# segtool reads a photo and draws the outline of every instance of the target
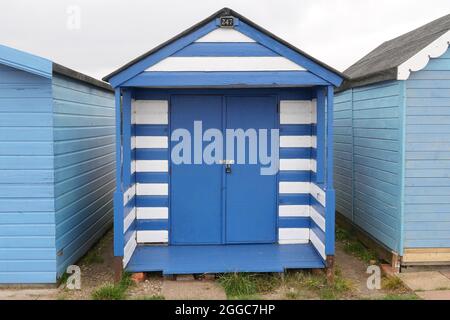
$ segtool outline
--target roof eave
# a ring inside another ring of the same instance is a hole
[[[348,78],[334,91],[337,93],[347,90],[351,88],[360,87],[369,85],[381,82],[388,81],[397,80],[397,67],[392,68],[360,77],[356,78]]]

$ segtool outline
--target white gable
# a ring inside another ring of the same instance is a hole
[[[197,42],[255,42],[254,40],[238,31],[234,29],[226,28],[218,28],[213,31],[207,34],[196,41]]]

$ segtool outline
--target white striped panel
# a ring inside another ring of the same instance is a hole
[[[135,210],[137,210],[137,219],[168,219],[168,208],[166,207],[139,207]]]
[[[128,241],[124,248],[123,266],[126,267],[133,254],[133,253],[137,246],[136,237],[136,231],[135,231]]]
[[[136,148],[168,148],[168,137],[166,136],[136,136]]]
[[[238,31],[234,29],[230,28],[217,28],[194,42],[254,42],[256,41]]]
[[[307,171],[311,170],[311,159],[280,159],[280,170],[283,171],[301,170],[305,170]]]
[[[310,168],[311,168],[310,170],[314,172],[317,172],[317,163],[315,159],[311,159],[310,161],[311,163]]]
[[[280,124],[310,124],[316,122],[316,118],[312,116],[312,102],[308,100],[281,100],[280,103]]]
[[[168,195],[168,184],[166,183],[137,183],[136,186],[136,194],[139,195]]]
[[[139,172],[168,172],[168,160],[136,160],[136,171]]]
[[[311,136],[311,146],[312,148],[316,148],[317,150],[317,137],[315,136]]]
[[[134,160],[132,160],[130,164],[130,174],[132,174],[136,172],[136,161]]]
[[[130,211],[126,218],[125,216],[124,223],[124,232],[126,232],[135,219],[136,217],[136,208],[134,207],[131,212]]]
[[[326,200],[325,191],[323,190],[315,184],[313,183],[311,183],[311,190],[310,192],[313,197],[323,206],[325,207],[326,205]]]
[[[135,115],[135,124],[168,124],[168,100],[135,100],[133,103],[133,108]]]
[[[130,146],[131,144],[131,150],[135,149],[136,147],[136,138],[135,136],[131,136],[131,141]]]
[[[153,230],[149,231],[137,231],[137,242],[140,243],[163,243],[168,242],[168,231],[166,230]]]
[[[309,217],[310,207],[309,205],[280,205],[279,208],[279,216],[282,217]]]
[[[279,228],[279,243],[282,244],[291,244],[308,243],[309,241],[309,237],[310,229],[308,228]]]
[[[311,242],[322,257],[325,261],[326,260],[325,247],[324,242],[323,244],[312,229],[310,232],[310,240]]]
[[[288,194],[302,194],[304,193],[309,194],[310,192],[310,182],[280,182],[279,185],[279,193]]]
[[[310,215],[312,219],[316,224],[317,225],[325,232],[325,221],[324,217],[315,210],[314,207],[311,206],[310,213]]]
[[[146,70],[152,72],[156,71],[161,72],[173,72],[198,71],[202,72],[225,71],[304,71],[304,68],[289,60],[284,57],[167,57]],[[136,120],[139,121],[139,116]]]
[[[128,202],[128,201],[132,199],[136,193],[136,189],[134,183],[128,190],[124,192],[123,198],[123,202],[125,206]]]
[[[311,102],[311,123],[317,123],[317,100],[315,99],[314,98]]]
[[[280,136],[280,148],[310,148],[312,145],[312,141],[311,136]]]

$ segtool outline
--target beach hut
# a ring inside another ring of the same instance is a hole
[[[117,137],[117,188],[115,194],[115,224],[114,237],[117,274],[124,268],[131,272],[162,271],[165,275],[234,272],[280,272],[290,268],[322,268],[332,265],[334,250],[334,195],[332,175],[332,116],[326,120],[325,113],[332,114],[334,87],[340,85],[343,78],[341,74],[279,38],[232,10],[225,8],[103,78],[114,87],[116,93]]]
[[[109,85],[37,56],[0,45],[0,284],[53,283],[66,271],[67,266],[76,262],[112,225],[115,158],[114,153],[114,94]]]
[[[344,73],[351,78],[342,85],[336,97],[334,118],[335,132],[335,168],[336,208],[340,217],[356,226],[356,231],[379,249],[380,253],[396,267],[401,265],[450,263],[450,52],[449,48],[450,34],[450,14],[415,30],[384,43],[352,66]]]

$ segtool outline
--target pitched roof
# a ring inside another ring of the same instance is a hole
[[[268,36],[286,46],[292,50],[302,55],[331,72],[343,78],[346,78],[344,74],[324,63],[316,59],[282,39],[276,36],[267,30],[256,24],[250,20],[231,9],[225,7],[203,20],[189,28],[172,38],[140,56],[134,59],[120,68],[102,78],[102,80],[107,81],[113,77],[126,69],[156,52],[162,48],[168,45],[200,28],[214,19],[221,17],[230,15],[235,17]]]
[[[361,85],[365,85],[381,81],[397,79],[397,68],[402,64],[446,33],[450,30],[450,13],[423,26],[391,40],[385,42],[343,72],[352,80],[346,81],[341,87],[351,87]]]

